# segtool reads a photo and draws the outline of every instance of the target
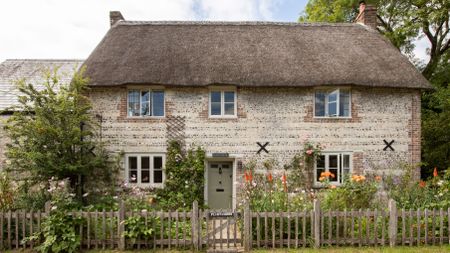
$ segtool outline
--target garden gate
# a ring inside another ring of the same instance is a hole
[[[202,236],[201,243],[206,246],[208,252],[237,252],[243,250],[243,245],[241,228],[243,224],[242,222],[240,213],[235,210],[205,210],[199,214],[202,221],[200,224],[205,224],[204,226],[205,232],[201,232],[198,234]]]

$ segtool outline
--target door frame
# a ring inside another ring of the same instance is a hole
[[[236,179],[237,171],[237,165],[236,158],[238,158],[239,157],[235,155],[231,155],[228,157],[212,157],[212,155],[211,154],[207,154],[205,160],[205,166],[204,177],[205,181],[204,188],[204,198],[206,206],[208,203],[208,172],[209,166],[211,162],[231,162],[232,164],[232,210],[236,209],[237,200],[236,193],[236,187],[237,177]]]

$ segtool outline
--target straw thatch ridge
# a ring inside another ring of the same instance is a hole
[[[187,22],[159,21],[155,22],[119,21],[110,30],[85,62],[87,68],[85,74],[90,78],[92,86],[112,86],[128,84],[153,84],[191,86],[204,86],[214,84],[229,84],[239,86],[275,86],[280,87],[299,86],[303,87],[325,85],[358,85],[375,87],[430,88],[430,84],[402,54],[379,33],[363,25],[357,24],[334,24],[320,23],[316,24],[261,22]]]

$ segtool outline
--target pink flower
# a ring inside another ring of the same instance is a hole
[[[306,151],[307,156],[308,155],[312,155],[313,154],[313,150],[309,149]]]

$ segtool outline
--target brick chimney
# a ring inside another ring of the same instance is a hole
[[[120,11],[110,11],[110,25],[111,27],[116,23],[121,20],[125,20]]]
[[[360,1],[359,12],[358,16],[356,17],[355,22],[364,24],[365,25],[371,27],[371,28],[376,30],[377,28],[377,21],[378,23],[377,14],[377,10],[376,6],[366,4],[365,1]]]

